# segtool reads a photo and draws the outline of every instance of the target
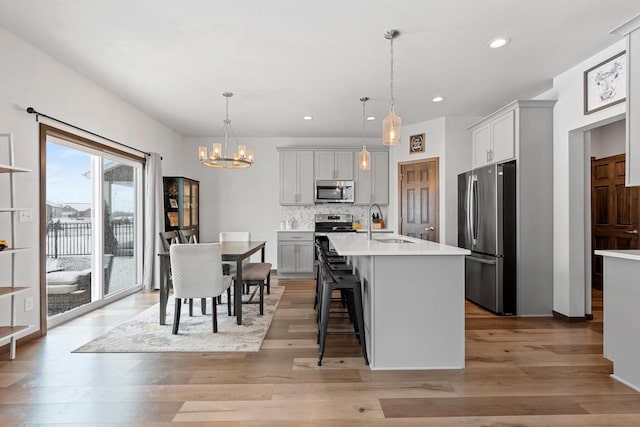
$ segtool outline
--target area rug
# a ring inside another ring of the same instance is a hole
[[[265,289],[264,315],[259,315],[259,304],[243,304],[243,325],[237,325],[235,316],[228,316],[226,302],[218,306],[218,331],[215,335],[212,331],[212,323],[210,299],[208,300],[206,316],[201,314],[199,299],[194,302],[194,317],[188,317],[188,304],[183,303],[178,334],[172,335],[174,300],[170,298],[167,308],[167,325],[160,325],[158,321],[159,303],[153,306],[97,338],[73,351],[80,353],[135,353],[158,352],[258,352],[268,330],[284,290],[283,286],[271,285],[271,294],[267,295]]]

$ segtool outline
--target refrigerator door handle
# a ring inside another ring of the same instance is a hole
[[[471,209],[469,209],[471,233],[472,244],[475,245],[477,244],[477,236],[476,231],[477,223],[477,187],[478,175],[472,175],[471,180],[470,197],[470,201]]]
[[[466,201],[465,199],[466,207],[466,239],[469,245],[473,245],[472,238],[471,217],[471,213],[470,209],[471,205],[471,185],[472,179],[471,175],[467,178],[467,182]]]
[[[485,264],[492,265],[496,265],[497,263],[495,259],[494,260],[490,260],[473,256],[468,255],[466,258],[470,260]]]

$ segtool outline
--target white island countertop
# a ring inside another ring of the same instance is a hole
[[[432,256],[445,255],[468,255],[472,252],[468,250],[443,244],[395,234],[387,234],[375,236],[372,240],[367,240],[366,236],[360,235],[353,235],[353,233],[331,233],[328,236],[330,242],[338,254],[342,256],[396,256],[400,255],[407,256],[411,256],[428,255]],[[388,242],[395,239],[405,241],[403,242]]]
[[[605,256],[640,261],[640,250],[596,250],[594,255],[598,255]]]

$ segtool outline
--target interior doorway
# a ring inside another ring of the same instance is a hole
[[[592,246],[592,287],[598,290],[602,290],[603,278],[603,262],[601,256],[596,256],[594,251],[601,249],[640,249],[639,231],[640,227],[640,187],[625,187],[625,153],[598,159],[591,157],[591,214],[592,222],[591,226]]]
[[[431,158],[409,162],[402,162],[398,164],[399,200],[399,226],[400,234],[425,240],[439,242],[440,233],[439,226],[439,158]]]

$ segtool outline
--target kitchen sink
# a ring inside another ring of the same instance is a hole
[[[414,242],[407,240],[391,238],[388,238],[384,239],[374,239],[375,241],[383,243],[414,243]]]

